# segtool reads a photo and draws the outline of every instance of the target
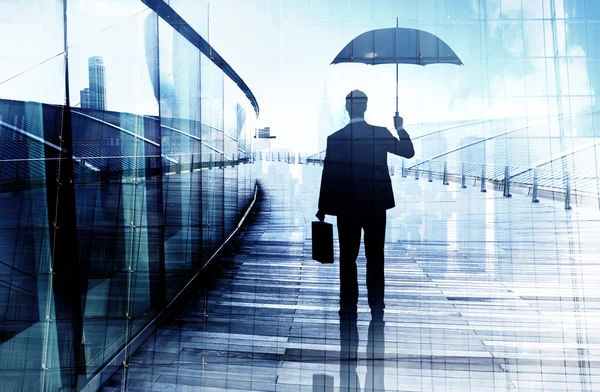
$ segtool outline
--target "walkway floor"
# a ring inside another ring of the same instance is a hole
[[[310,222],[314,217],[321,167],[263,162],[263,196],[249,226],[212,280],[211,287],[202,288],[175,319],[162,327],[132,358],[126,371],[119,373],[103,391],[201,391],[222,390],[253,391],[396,391],[590,391],[600,389],[600,310],[599,213],[575,209],[568,212],[545,203],[533,204],[522,194],[509,199],[494,191],[481,194],[476,186],[461,190],[459,185],[394,177],[397,207],[389,212],[386,245],[386,312],[383,322],[372,321],[366,302],[364,279],[364,251],[359,256],[360,299],[358,320],[340,320],[337,312],[338,264],[324,266],[310,259]]]

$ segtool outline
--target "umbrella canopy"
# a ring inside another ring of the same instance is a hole
[[[395,27],[369,31],[360,35],[347,44],[334,59],[331,64],[344,63],[360,63],[373,65],[382,64],[412,64],[424,66],[430,64],[440,63],[462,65],[463,63],[451,48],[443,41],[435,35],[421,30]]]
[[[421,30],[398,27],[398,19],[396,19],[396,27],[372,30],[360,35],[347,44],[330,64],[347,63],[360,63],[373,65],[384,64],[396,64],[396,111],[394,117],[394,123],[396,127],[401,124],[398,109],[398,64],[407,64],[424,65],[440,63],[462,65],[462,61],[446,43],[433,34]]]

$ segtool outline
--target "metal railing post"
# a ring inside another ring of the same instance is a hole
[[[419,169],[418,164],[419,166],[419,160],[416,161],[415,170],[415,180],[419,180]]]
[[[486,168],[485,164],[482,164],[481,182],[480,187],[480,191],[483,193],[487,192],[485,185],[486,177]]]
[[[213,153],[209,153],[209,169],[212,169],[213,163]]]
[[[405,178],[406,178],[406,174],[405,161],[406,160],[402,159],[401,174],[402,177]]]
[[[231,166],[234,167],[235,167],[235,153],[232,153],[232,159]]]
[[[86,163],[85,159],[82,159],[80,162],[80,175],[82,179],[83,183],[85,183],[89,182],[88,173],[87,166],[86,168]],[[18,166],[18,161],[17,164]]]
[[[503,196],[506,197],[512,197],[512,195],[510,193],[510,184],[509,167],[505,165],[504,185],[503,190]]]
[[[428,182],[433,182],[432,175],[432,163],[433,162],[429,161],[429,167],[428,178]]]
[[[571,210],[570,200],[571,192],[570,180],[569,171],[565,172],[565,210]]]
[[[443,177],[443,185],[449,185],[448,179],[447,162],[447,161],[444,162]]]
[[[464,161],[461,165],[461,188],[467,188],[466,183],[465,166],[465,164]]]
[[[535,203],[539,203],[539,200],[537,196],[538,190],[538,171],[536,167],[534,170],[533,184],[532,191],[532,202]]]

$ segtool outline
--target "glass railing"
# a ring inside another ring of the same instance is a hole
[[[570,208],[572,201],[586,198],[598,204],[600,192],[600,163],[598,156],[600,145],[598,138],[589,136],[589,132],[578,132],[583,128],[588,131],[596,126],[598,112],[587,112],[568,116],[549,118],[518,118],[471,121],[420,127],[427,130],[413,138],[417,158],[409,160],[393,156],[389,160],[389,170],[392,175],[399,174],[403,177],[423,178],[432,181],[438,179],[447,184],[451,181],[458,181],[463,187],[478,186],[482,192],[489,187],[502,191],[505,196],[511,196],[511,188],[526,192],[536,203],[542,195],[563,200],[566,208]],[[325,151],[313,154],[306,154],[303,159],[301,154],[290,154],[306,164],[322,165],[325,158]],[[264,156],[266,160],[279,160],[272,154]]]
[[[0,72],[0,280],[0,354],[0,391],[72,391],[100,383],[106,372],[125,371],[134,342],[216,254],[237,227],[255,195],[255,177],[251,168],[253,154],[251,141],[259,104],[235,70],[183,19],[160,16],[155,11],[176,15],[166,2],[127,0],[85,3],[68,1],[50,4],[40,0],[11,4],[10,12],[27,16],[28,23],[20,23],[5,52],[12,60]],[[44,26],[44,32],[30,30],[31,25]],[[119,12],[96,12],[100,8]],[[183,5],[173,1],[176,10]],[[200,13],[208,10],[194,7]]]

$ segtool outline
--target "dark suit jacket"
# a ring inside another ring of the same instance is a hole
[[[387,128],[370,125],[362,121],[349,124],[328,137],[321,184],[318,208],[322,212],[329,215],[341,215],[367,213],[376,210],[386,210],[394,207],[395,203],[387,163],[387,152],[408,158],[414,157],[414,150],[410,138],[400,140],[394,137]]]

